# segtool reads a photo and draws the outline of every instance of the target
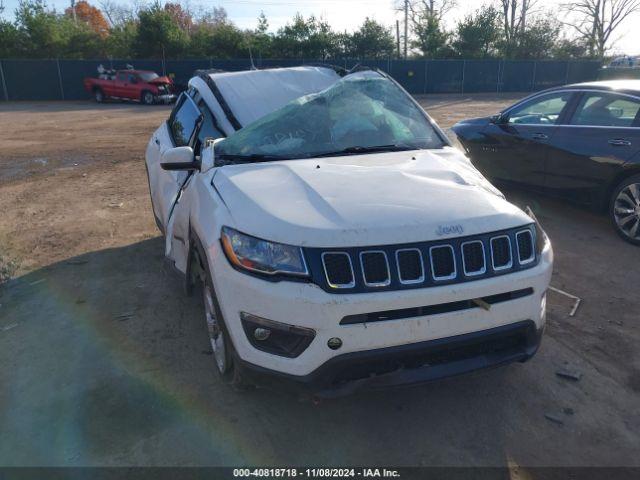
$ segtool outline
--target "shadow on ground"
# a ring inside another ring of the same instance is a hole
[[[579,351],[554,338],[553,322],[561,322],[562,314],[551,311],[551,328],[538,355],[530,362],[408,389],[364,393],[316,405],[270,390],[236,393],[216,377],[198,297],[184,297],[179,280],[163,265],[162,240],[156,238],[120,248],[96,251],[60,262],[15,279],[0,291],[0,368],[3,388],[0,393],[0,464],[5,465],[397,465],[611,465],[632,463],[638,459],[637,415],[623,416],[634,403],[624,387],[583,360]],[[567,363],[580,366],[586,374],[584,381],[572,385],[555,377],[554,370]],[[562,416],[563,426],[544,419],[549,412]]]

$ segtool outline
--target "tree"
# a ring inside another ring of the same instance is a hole
[[[246,57],[248,53],[245,44],[245,38],[242,32],[234,25],[230,23],[215,23],[201,22],[195,25],[193,33],[191,37],[189,54],[195,57],[232,58]]]
[[[457,24],[454,41],[452,43],[452,47],[459,56],[465,58],[481,58],[490,56],[496,53],[498,43],[501,37],[500,14],[493,6],[483,6],[473,14],[467,16]]]
[[[70,18],[76,19],[85,23],[96,33],[102,38],[105,38],[109,33],[109,25],[107,21],[100,10],[90,4],[85,0],[80,0],[72,7],[68,7],[65,11],[65,15]]]
[[[293,22],[287,24],[279,30],[273,40],[274,53],[279,56],[286,58],[294,58],[323,59],[328,58],[335,49],[336,36],[327,22],[312,15],[307,19],[297,13],[293,18]]]
[[[526,59],[539,59],[552,57],[555,44],[560,35],[561,23],[551,15],[532,17],[526,30],[520,33],[517,45],[511,47],[512,54],[515,58]]]
[[[133,20],[128,20],[113,27],[108,38],[106,40],[106,48],[108,55],[114,58],[128,58],[132,56],[134,51],[134,45],[136,41],[138,33],[138,22]]]
[[[632,14],[640,11],[640,0],[579,0],[566,4],[563,8],[568,14],[576,17],[576,21],[569,21],[565,23],[576,30],[581,37],[587,44],[590,55],[599,58],[603,58],[610,44],[613,34],[624,21]]]
[[[450,35],[443,27],[443,22],[444,16],[456,6],[456,0],[408,0],[408,18],[414,38],[414,40],[405,39],[413,48],[417,48],[423,57],[440,57],[450,52],[447,45]],[[399,8],[404,9],[404,1],[397,4]]]
[[[139,22],[136,37],[134,43],[135,54],[140,58],[159,58],[164,56],[172,58],[177,57],[184,52],[188,42],[188,37],[186,32],[181,29],[169,12],[160,7],[161,6],[157,3],[139,12]]]
[[[503,38],[503,45],[502,49],[505,56],[512,57],[517,49],[521,38],[527,28],[527,21],[529,17],[533,12],[533,8],[535,4],[535,0],[500,0],[502,8]]]
[[[393,55],[395,48],[395,43],[393,35],[388,28],[372,19],[367,17],[359,28],[350,37],[350,53],[357,58],[366,59],[387,58]]]
[[[272,37],[268,33],[268,21],[263,11],[258,18],[258,23],[255,30],[246,32],[248,46],[251,48],[252,55],[259,57],[268,57],[271,52]]]
[[[188,33],[190,33],[193,26],[193,19],[191,14],[188,9],[183,8],[180,3],[167,2],[164,6],[164,10],[169,14],[175,23],[183,30]]]
[[[8,21],[0,20],[0,58],[12,58],[21,56],[20,45],[25,43],[24,42],[21,37],[21,33],[16,26],[9,22]]]
[[[416,38],[410,45],[420,51],[422,57],[429,58],[440,58],[445,56],[449,53],[448,44],[450,34],[441,28],[440,21],[436,16],[429,16],[419,23],[414,24],[413,32]]]
[[[17,50],[26,57],[37,58],[55,58],[59,56],[65,43],[64,32],[57,16],[54,12],[48,10],[43,0],[22,0],[15,12],[15,20],[16,26],[20,33],[19,37],[21,44],[16,46]]]

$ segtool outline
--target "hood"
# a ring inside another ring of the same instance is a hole
[[[214,177],[213,184],[227,206],[235,224],[230,226],[257,237],[288,244],[316,247],[370,246],[407,243],[473,235],[520,226],[532,221],[527,215],[506,200],[471,164],[457,149],[447,147],[439,150],[424,150],[227,166],[219,168]]]
[[[463,120],[455,124],[453,127],[454,128],[459,125],[485,125],[489,123],[491,118],[490,116],[486,117],[483,117],[468,119]]]
[[[146,83],[155,84],[172,84],[172,80],[169,77],[165,76],[161,76],[159,77],[154,79]]]

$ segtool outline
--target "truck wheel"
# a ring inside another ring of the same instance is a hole
[[[144,91],[141,96],[141,100],[143,104],[147,105],[151,105],[155,103],[155,97],[152,92],[148,91]]]
[[[212,352],[216,367],[223,380],[239,390],[244,390],[249,386],[241,374],[241,369],[234,363],[234,348],[221,312],[208,267],[204,253],[198,244],[195,248],[193,258],[195,269],[200,269],[202,281],[202,291],[204,311]]]
[[[95,88],[94,91],[94,98],[97,103],[103,103],[104,101],[104,94],[101,88]]]
[[[614,189],[610,203],[609,214],[614,227],[619,235],[626,241],[635,245],[640,245],[640,175],[635,175],[624,180]]]

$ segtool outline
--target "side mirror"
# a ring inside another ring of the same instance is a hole
[[[162,155],[160,166],[164,170],[195,170],[199,169],[200,165],[195,159],[193,149],[187,146],[180,147],[177,147],[166,150]]]
[[[506,123],[506,117],[501,113],[497,113],[499,114],[495,114],[490,117],[490,122],[494,124],[498,125]]]

